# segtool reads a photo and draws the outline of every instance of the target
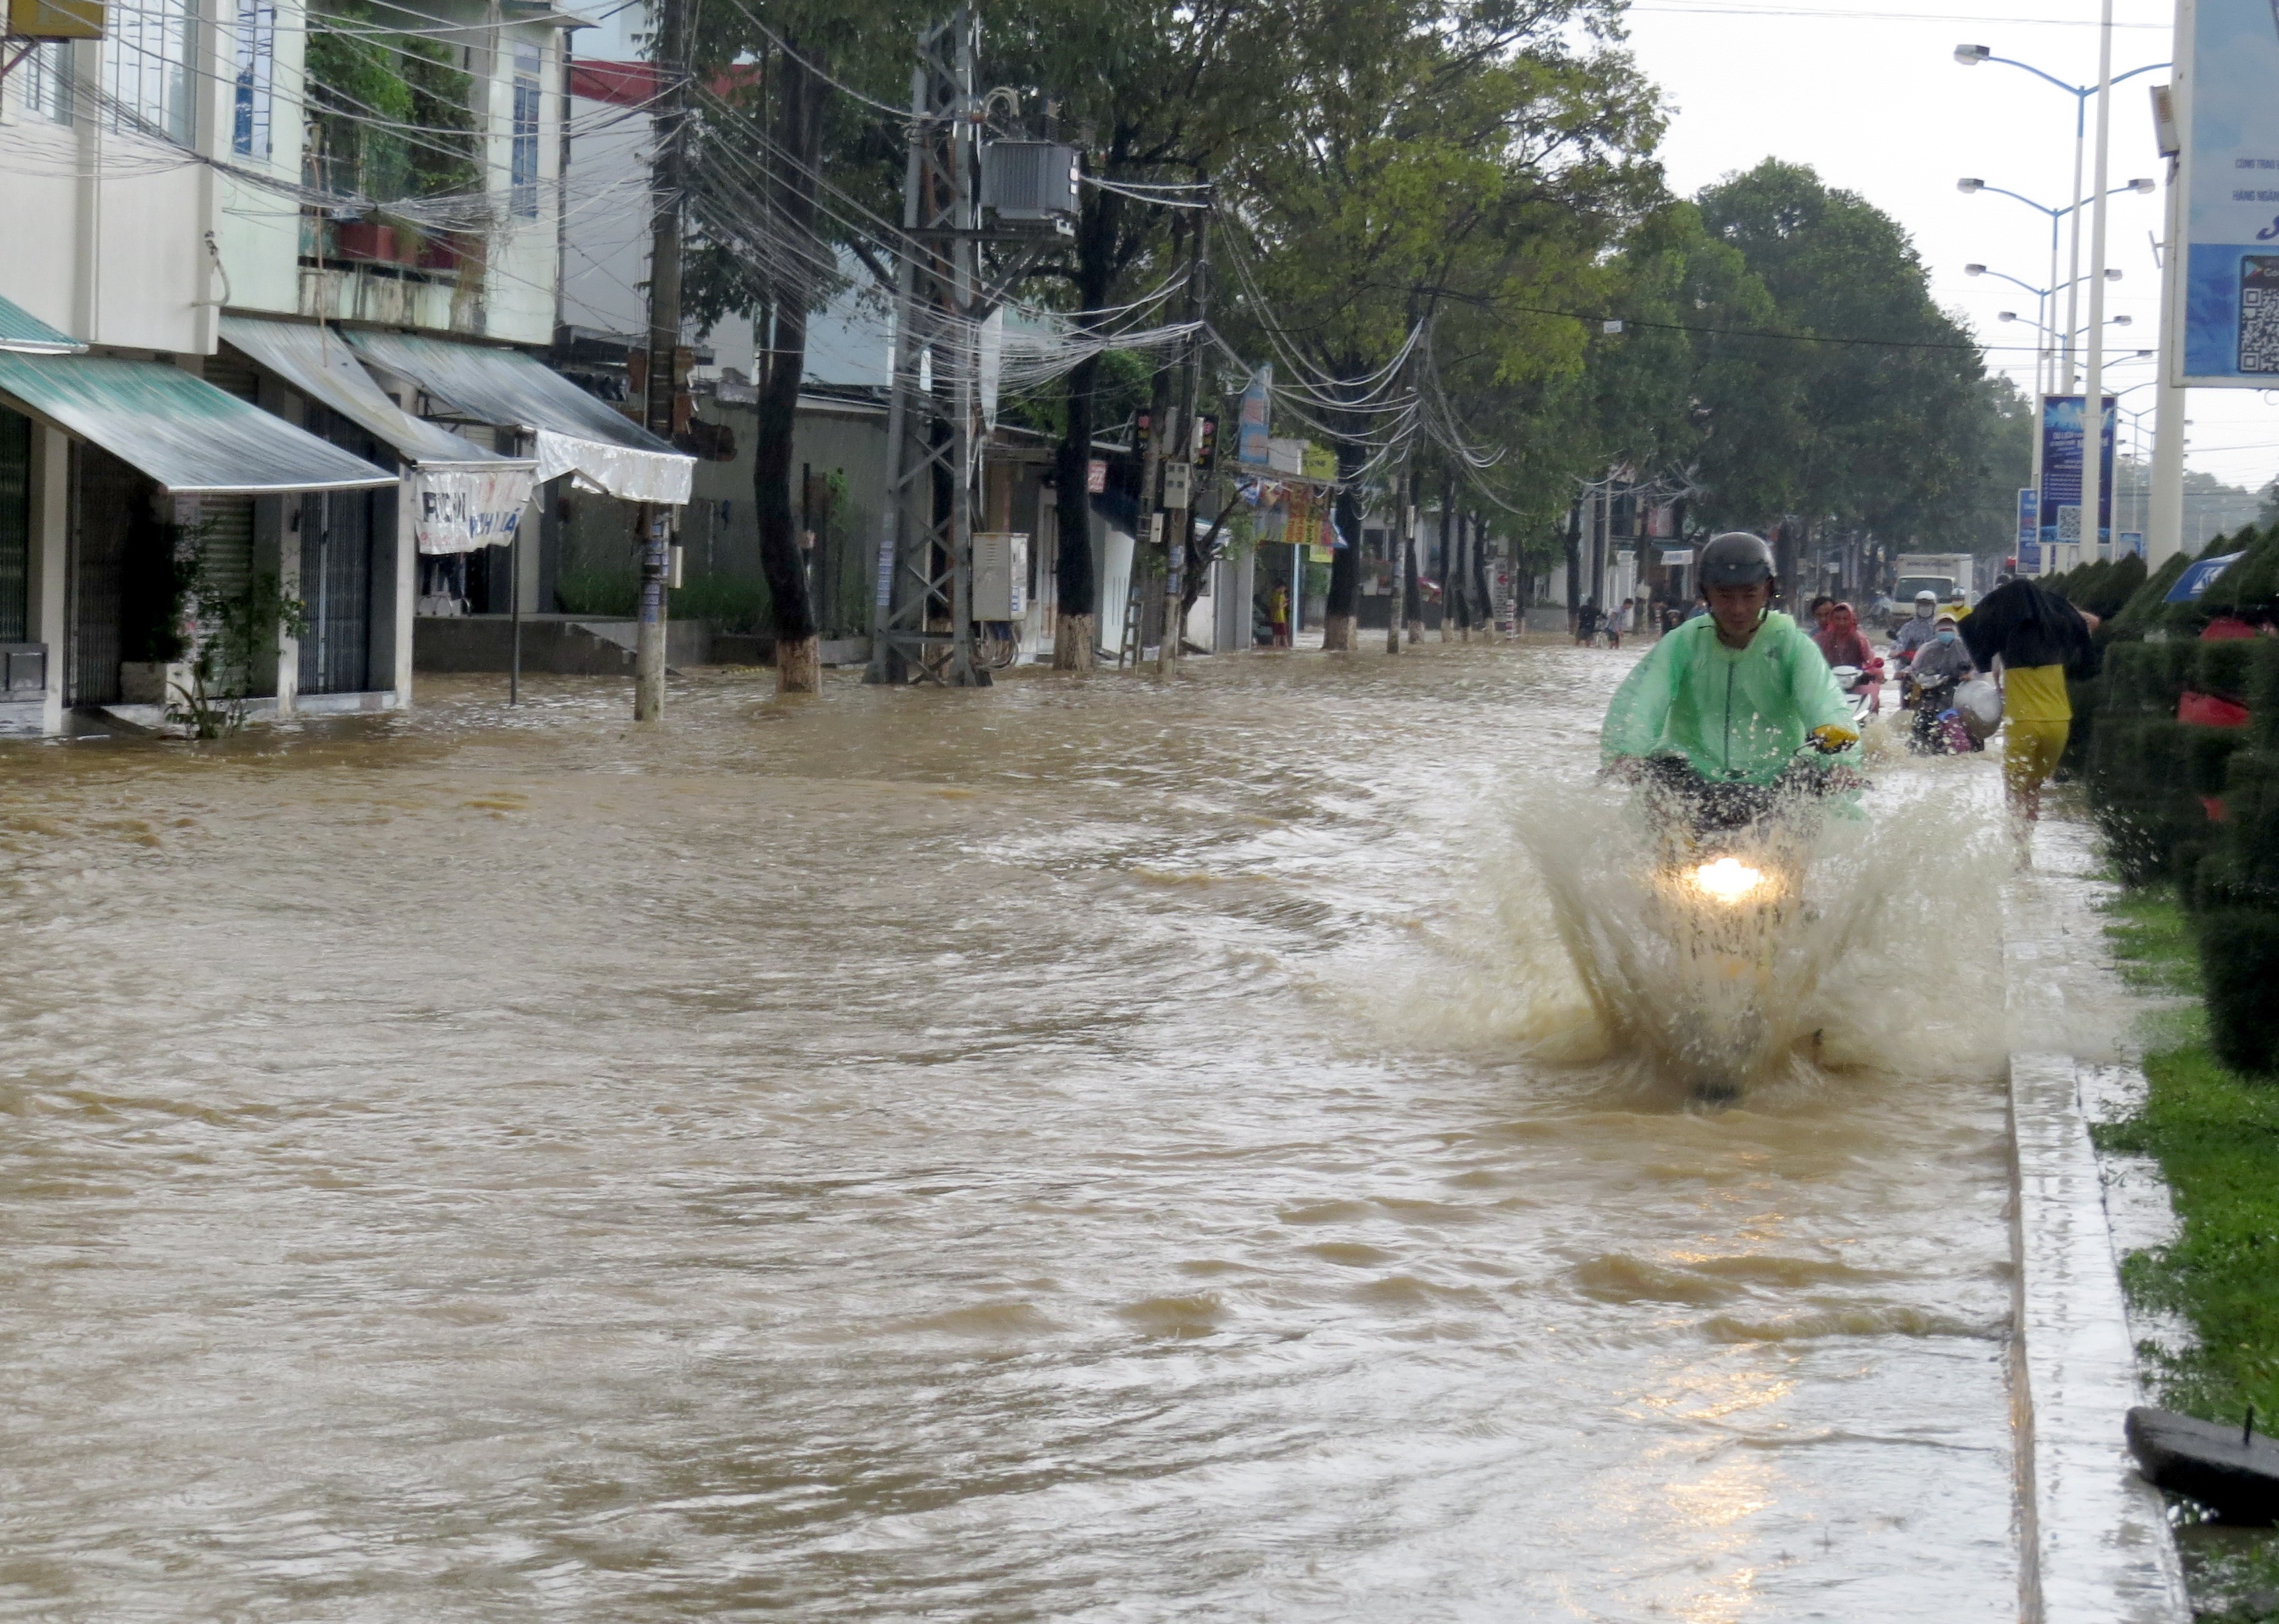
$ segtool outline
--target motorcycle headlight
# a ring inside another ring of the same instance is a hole
[[[1766,888],[1769,878],[1764,872],[1728,855],[1697,866],[1692,874],[1693,884],[1702,893],[1721,903],[1736,906],[1748,900]]]

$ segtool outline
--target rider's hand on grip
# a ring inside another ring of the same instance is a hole
[[[1812,747],[1824,755],[1836,755],[1858,744],[1861,736],[1856,731],[1831,724],[1813,729],[1807,737]]]

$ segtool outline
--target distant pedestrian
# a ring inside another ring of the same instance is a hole
[[[1270,647],[1291,647],[1290,609],[1290,594],[1287,586],[1277,586],[1270,596]]]
[[[1961,621],[1960,634],[1980,670],[1998,670],[2004,695],[2004,776],[2009,807],[2023,826],[2037,821],[2042,787],[2056,767],[2068,740],[2071,716],[2067,678],[2084,679],[2095,674],[2099,662],[2088,622],[2073,606],[2027,578],[2018,578],[1996,588]]]
[[[1600,627],[1601,615],[1594,598],[1586,600],[1577,614],[1576,625],[1576,640],[1578,647],[1592,647]]]

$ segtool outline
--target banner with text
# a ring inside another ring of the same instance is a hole
[[[2042,481],[2039,495],[2039,540],[2046,544],[2106,539],[2110,532],[2116,412],[2114,396],[2104,396],[2099,509],[2096,537],[2085,537],[2081,509],[2083,463],[2085,396],[2076,395],[2044,396]]]
[[[2183,187],[2185,259],[2182,322],[2182,381],[2190,385],[2270,387],[2279,383],[2279,7],[2270,0],[2183,0],[2179,14],[2177,89],[2180,144],[2178,184]]]

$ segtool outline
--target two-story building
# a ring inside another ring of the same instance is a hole
[[[574,486],[644,502],[685,502],[692,460],[549,370],[541,358],[555,336],[564,212],[639,202],[583,196],[561,168],[571,18],[541,0],[420,0],[417,9],[366,0],[142,0],[134,8],[53,3],[54,31],[101,34],[0,50],[15,65],[0,87],[0,729],[55,733],[78,714],[160,702],[184,628],[184,578],[194,564],[208,586],[271,581],[303,609],[281,622],[248,686],[280,711],[390,708],[409,702],[414,617],[512,600],[540,568],[528,506]]]

